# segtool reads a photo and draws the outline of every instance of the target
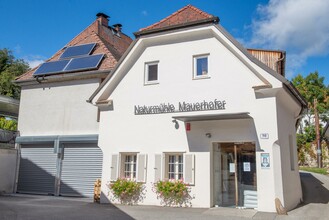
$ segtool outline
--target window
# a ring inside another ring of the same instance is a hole
[[[183,155],[179,154],[180,155],[168,155],[168,179],[174,179],[176,180],[183,179]]]
[[[137,180],[135,181],[139,182],[145,182],[146,180],[147,168],[147,155],[145,154],[126,152],[121,152],[123,153],[116,154],[112,154],[111,159],[111,170],[110,181],[115,181],[119,178],[124,178]]]
[[[155,154],[154,167],[154,183],[160,180],[169,179],[178,180],[182,180],[186,183],[191,184],[189,185],[194,185],[194,170],[195,166],[194,161],[194,154],[180,153],[176,153],[172,152],[172,153]]]
[[[145,84],[154,84],[158,83],[158,62],[153,62],[151,63],[146,63],[145,66]]]
[[[200,56],[195,56],[194,59],[194,77],[195,79],[200,78],[207,78],[209,77],[208,68],[208,55],[204,55]]]
[[[123,176],[124,178],[135,179],[136,177],[136,169],[137,155],[135,154],[131,154],[133,155],[124,155],[123,157],[124,161],[124,165]]]

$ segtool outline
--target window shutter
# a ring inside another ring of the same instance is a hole
[[[111,166],[111,171],[110,180],[113,181],[117,180],[118,176],[118,168],[119,160],[119,156],[118,154],[114,154],[112,155]]]
[[[137,157],[137,182],[146,182],[147,166],[147,155],[145,154],[138,154]]]
[[[162,166],[162,154],[155,154],[155,161],[154,165],[155,163],[154,172],[155,170],[154,175],[154,182],[156,182],[160,180],[161,180],[162,173],[161,175],[162,169],[161,170]]]
[[[184,169],[184,182],[185,182],[191,185],[194,185],[195,183],[194,178],[195,180],[195,161],[194,154],[185,154],[184,162],[185,160]]]

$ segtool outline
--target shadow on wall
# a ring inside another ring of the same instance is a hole
[[[255,142],[256,147],[256,151],[263,151],[260,147],[259,141],[257,133],[255,124],[253,119],[228,119],[224,120],[208,121],[203,121],[191,122],[191,131],[186,131],[186,136],[190,152],[209,152],[210,143],[231,142]]]
[[[310,173],[308,173],[300,172],[300,176],[301,180],[303,195],[303,200],[304,200],[302,205],[305,205],[311,203],[320,203],[327,204],[329,201],[329,190],[322,184],[325,184],[315,177]],[[328,180],[329,182],[329,177]]]
[[[56,166],[54,166],[52,170],[53,174],[46,171],[27,159],[21,158],[20,162],[19,175],[18,180],[17,193],[43,194],[50,195],[54,195],[55,189],[55,180]],[[84,197],[80,193],[71,187],[61,181],[61,188],[65,188],[73,196]],[[93,185],[91,187],[93,190]]]

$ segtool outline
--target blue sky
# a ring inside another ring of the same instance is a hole
[[[33,66],[52,56],[55,52],[61,48],[86,27],[93,22],[98,12],[102,12],[110,16],[110,24],[122,23],[124,32],[133,38],[133,32],[152,24],[164,18],[188,4],[191,4],[206,12],[220,17],[220,24],[246,47],[253,48],[274,49],[285,50],[287,54],[287,69],[286,73],[288,80],[300,73],[305,75],[316,70],[325,77],[327,86],[329,81],[329,0],[323,0],[312,1],[308,0],[189,0],[141,0],[137,1],[89,0],[0,0],[0,8],[1,31],[0,36],[0,48],[7,48],[13,51],[15,57],[24,59]]]

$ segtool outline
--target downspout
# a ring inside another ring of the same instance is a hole
[[[285,58],[285,56],[283,52],[282,55],[283,57],[277,60],[276,63],[277,63],[276,66],[276,72],[279,73],[278,70],[279,68],[278,67],[280,62],[282,62]],[[280,75],[284,76],[286,74],[281,73]],[[283,69],[282,67],[281,71]]]

